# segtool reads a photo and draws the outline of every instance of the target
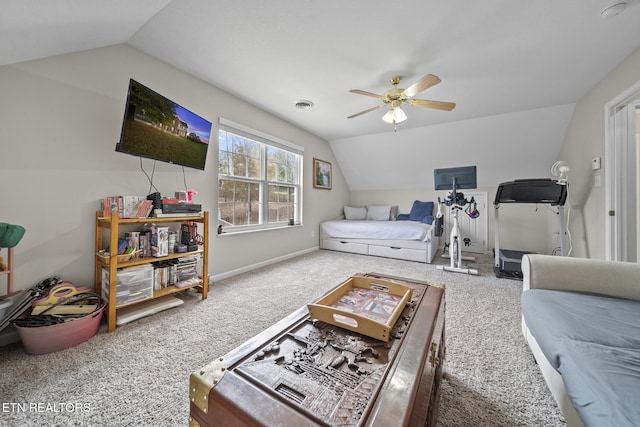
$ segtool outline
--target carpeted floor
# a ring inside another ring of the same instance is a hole
[[[107,334],[104,324],[94,338],[78,346],[52,354],[36,356],[26,354],[20,343],[0,348],[0,426],[187,426],[189,409],[188,388],[189,374],[229,351],[311,300],[320,296],[353,274],[360,272],[376,272],[446,284],[446,335],[447,339],[446,374],[443,382],[437,426],[561,426],[565,423],[520,332],[520,304],[521,282],[495,278],[492,271],[492,257],[482,255],[473,265],[481,274],[472,276],[437,270],[434,265],[320,250],[313,253],[214,283],[207,300],[201,301],[196,293],[180,293],[185,305],[119,327],[114,333]],[[449,263],[439,258],[436,263]]]

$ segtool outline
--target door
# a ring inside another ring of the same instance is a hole
[[[472,218],[462,210],[458,216],[458,221],[462,237],[462,252],[487,253],[488,228],[487,201],[488,193],[484,192],[472,192],[464,191],[463,194],[468,201],[473,197],[476,203],[476,208],[479,213],[478,218]],[[441,240],[448,244],[449,233],[453,224],[453,216],[450,208],[442,206],[445,225],[444,239]]]
[[[606,106],[608,117],[606,124],[606,197],[607,217],[606,240],[606,259],[611,260],[637,262],[640,245],[640,230],[638,219],[640,215],[640,192],[639,177],[640,165],[638,145],[638,135],[640,131],[640,122],[637,118],[640,110],[640,82],[635,87],[631,88]]]

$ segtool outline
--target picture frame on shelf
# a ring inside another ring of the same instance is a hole
[[[324,161],[313,157],[313,188],[332,190],[332,166],[330,162]]]

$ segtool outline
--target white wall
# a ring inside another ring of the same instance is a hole
[[[216,237],[217,144],[210,145],[205,172],[185,168],[187,185],[199,191],[195,201],[211,212],[210,274],[215,277],[318,247],[318,222],[336,215],[348,201],[349,191],[328,143],[253,106],[207,84],[129,46],[119,45],[0,67],[0,221],[23,225],[28,230],[16,250],[16,288],[27,288],[47,277],[58,275],[79,285],[93,284],[95,217],[99,199],[112,195],[145,195],[149,193],[149,183],[139,167],[139,158],[115,152],[115,144],[119,139],[129,79],[133,78],[213,122],[215,133],[220,116],[304,147],[304,226],[235,236]],[[164,196],[184,188],[182,168],[158,162],[153,183]],[[333,191],[312,189],[311,173],[313,156],[333,163]],[[144,167],[150,173],[154,162],[145,159]],[[0,285],[0,293],[4,292],[4,281]]]
[[[545,108],[501,114],[419,128],[409,129],[330,141],[331,146],[338,160],[351,190],[381,190],[433,188],[433,169],[440,168],[473,165],[478,165],[478,187],[497,188],[499,183],[519,178],[542,178],[549,177],[550,168],[555,160],[572,116],[574,105],[569,104]]]
[[[330,142],[351,189],[351,203],[362,205],[378,203],[387,204],[399,204],[402,212],[408,212],[414,200],[436,200],[448,193],[433,191],[433,170],[437,168],[478,165],[478,191],[488,192],[488,249],[493,250],[495,228],[493,200],[499,184],[517,179],[550,177],[550,167],[556,159],[574,108],[572,104],[546,108],[508,113],[469,120],[401,131],[394,135],[372,135]],[[550,254],[559,243],[556,233],[558,229],[557,218],[550,224],[548,206],[508,204],[501,207],[499,214],[500,248]]]
[[[553,157],[553,145],[541,149],[552,150],[541,154],[546,157],[542,163],[539,156],[510,153],[503,158],[505,162],[509,159],[521,158],[534,160],[520,164],[520,172],[494,165],[487,175],[482,176],[486,169],[486,157],[479,157],[478,179],[480,187],[486,187],[490,192],[489,198],[492,202],[498,182],[520,178],[549,176],[549,168],[555,160],[566,160],[570,166],[568,201],[565,208],[570,214],[569,228],[571,233],[572,256],[605,259],[605,223],[606,219],[605,198],[605,148],[604,141],[605,105],[640,80],[640,50],[636,50],[587,93],[575,106],[566,127],[566,131],[556,157]],[[500,211],[501,247],[536,251],[540,253],[551,253],[559,244],[558,217],[544,208],[533,205],[511,205]],[[410,168],[407,175],[424,184],[418,189],[411,183],[410,190],[396,191],[351,191],[351,204],[388,203],[401,204],[405,213],[410,207],[413,199],[428,200],[437,195],[431,190],[432,180],[422,171]],[[355,141],[332,141],[331,144],[339,158],[355,158],[344,154],[353,149],[348,145]],[[462,152],[461,159],[457,164],[439,164],[434,167],[461,166],[474,163]],[[350,165],[347,177],[353,175],[360,186],[370,186]],[[479,129],[487,129],[487,135],[498,131],[488,128],[492,120],[476,119]],[[596,172],[591,170],[591,160],[595,157],[602,157],[602,168]],[[501,115],[502,123],[509,123],[512,117],[518,119],[521,113]],[[371,138],[374,155],[379,155],[379,137]],[[440,131],[427,128],[420,140],[426,144],[428,134]],[[415,156],[429,163],[432,158],[417,151]],[[493,214],[489,222],[489,240],[493,241]],[[362,168],[372,180],[376,177],[364,163]],[[556,107],[560,119],[567,111],[564,106]],[[540,118],[554,109],[538,111],[536,117]],[[485,179],[489,174],[492,178],[495,187],[490,186]],[[539,120],[536,125],[542,128],[548,126],[544,120]],[[562,122],[553,121],[553,127],[560,130]],[[481,156],[491,156],[491,150],[486,150]],[[448,124],[452,129],[461,123]],[[390,168],[392,173],[397,173],[397,168]],[[431,164],[426,173],[432,174]],[[348,165],[343,162],[341,166],[345,169]],[[601,181],[598,187],[596,177]]]
[[[580,100],[577,104],[558,158],[567,161],[571,167],[570,179],[569,202],[571,206],[571,215],[570,228],[573,239],[573,256],[605,259],[605,223],[606,217],[605,194],[605,113],[604,108],[607,103],[635,84],[640,80],[640,49],[634,52],[613,70]],[[591,168],[591,159],[595,157],[602,157],[602,169],[594,172]],[[601,185],[597,186],[595,177],[600,177]]]

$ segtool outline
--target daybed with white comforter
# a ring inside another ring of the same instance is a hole
[[[359,208],[345,206],[344,211],[345,215],[340,219],[322,222],[320,226],[320,247],[324,249],[407,260],[427,263],[431,263],[438,249],[439,239],[435,232],[434,219],[432,215],[433,207],[433,202],[420,202],[416,201],[410,214],[396,215],[397,206],[370,206]]]

